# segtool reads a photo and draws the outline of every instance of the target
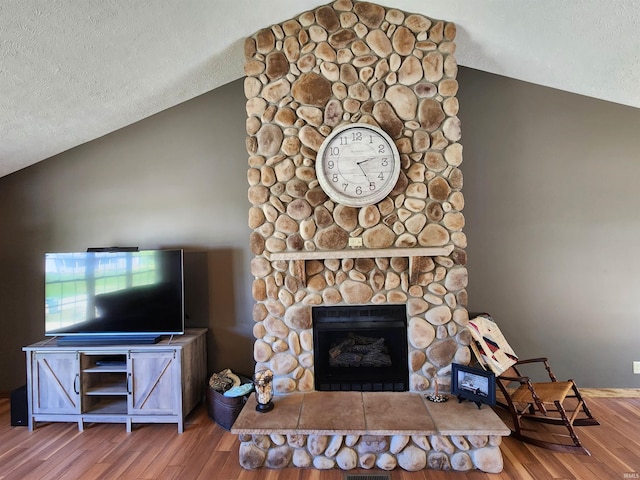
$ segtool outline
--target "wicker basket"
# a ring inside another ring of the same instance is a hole
[[[207,400],[208,414],[209,418],[226,430],[230,430],[235,421],[251,393],[243,396],[235,397],[227,397],[208,386],[207,389]],[[242,383],[252,382],[249,378],[240,376]]]

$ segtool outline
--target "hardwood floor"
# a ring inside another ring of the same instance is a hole
[[[185,431],[181,436],[174,425],[141,425],[128,434],[122,424],[89,424],[83,433],[78,432],[76,424],[54,423],[41,425],[32,433],[25,427],[10,427],[10,399],[0,397],[0,479],[110,480],[114,479],[249,480],[344,480],[345,474],[388,473],[374,470],[331,470],[295,469],[247,471],[239,467],[237,438],[212,422],[207,415],[206,407],[202,404],[188,417]],[[416,472],[397,470],[389,472],[392,480],[455,480],[460,479],[483,480],[511,479],[516,480],[577,479],[582,480],[640,478],[640,398],[589,397],[588,402],[601,426],[577,428],[580,438],[593,455],[587,456],[556,453],[506,438],[501,446],[505,464],[503,473],[491,475],[476,471],[464,473],[427,470]]]

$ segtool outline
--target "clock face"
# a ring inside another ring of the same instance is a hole
[[[316,161],[316,171],[319,184],[332,200],[350,206],[358,207],[375,203],[385,198],[394,188],[400,172],[400,158],[395,144],[389,135],[379,128],[366,124],[353,123],[337,128],[326,138],[319,150]]]

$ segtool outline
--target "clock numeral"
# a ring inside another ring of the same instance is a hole
[[[352,141],[362,141],[362,132],[353,132],[352,135]]]
[[[327,163],[327,167],[328,169],[332,169],[336,166],[335,165],[334,161],[330,160]]]
[[[384,144],[380,144],[378,147],[378,153],[380,154],[384,154],[385,152],[385,146]]]
[[[369,135],[370,139],[369,143],[374,143],[374,139],[373,135]]]
[[[339,179],[337,174],[333,174],[331,178],[334,183],[338,182]]]
[[[340,145],[347,145],[347,136],[341,136],[339,137],[340,141]]]
[[[333,146],[329,148],[329,155],[335,156],[339,155],[340,151],[340,148],[336,146]]]
[[[388,158],[385,157],[381,159],[381,165],[384,167],[388,166],[389,162],[388,164]]]
[[[384,181],[385,177],[384,179],[384,173],[382,172],[380,172],[377,177],[380,180]]]
[[[357,186],[355,190],[355,193],[358,195],[362,195],[362,188],[361,186]]]
[[[345,190],[345,193],[349,185],[348,183],[344,183],[342,184],[343,190],[344,192]]]
[[[370,182],[369,187],[370,191],[374,191],[376,188],[376,186],[374,182]]]

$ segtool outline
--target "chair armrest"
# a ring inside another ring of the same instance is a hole
[[[549,377],[552,382],[558,382],[557,378],[552,371],[547,357],[540,357],[536,358],[522,360],[518,360],[515,365],[521,365],[535,363],[543,363],[544,367],[547,372]]]
[[[519,376],[515,377],[509,376],[500,375],[498,378],[501,380],[505,380],[510,382],[529,383],[530,381],[529,377],[523,376]]]
[[[538,357],[540,358],[536,358],[521,360],[519,360],[515,363],[518,364],[539,363],[544,363],[548,362],[548,358],[546,357]]]

